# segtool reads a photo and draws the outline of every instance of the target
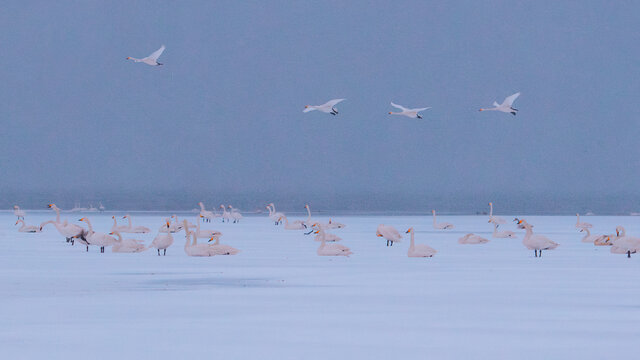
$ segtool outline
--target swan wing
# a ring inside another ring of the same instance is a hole
[[[165,47],[163,44],[161,47],[150,55],[149,54],[148,58],[154,60],[158,61],[157,60],[161,55],[165,49]]]
[[[394,107],[403,111],[410,111],[410,110],[400,105],[396,104],[392,102],[391,101],[391,105]]]
[[[324,106],[328,107],[332,107],[341,102],[345,100],[346,99],[333,99],[322,105],[324,108]]]
[[[514,101],[520,96],[520,92],[519,92],[507,97],[506,97],[503,103],[503,105],[505,105],[511,107]]]
[[[411,111],[418,112],[423,111],[429,109],[431,109],[431,107],[424,107],[426,108],[421,108],[411,109]]]

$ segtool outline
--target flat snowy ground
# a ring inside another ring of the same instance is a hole
[[[487,216],[439,216],[439,221],[450,221],[457,227],[450,231],[434,231],[430,216],[344,217],[333,219],[347,224],[346,229],[334,230],[355,253],[350,258],[320,257],[316,255],[317,242],[301,233],[274,226],[267,217],[245,217],[240,224],[205,223],[203,227],[223,231],[222,242],[243,250],[239,255],[194,258],[184,255],[184,233],[175,234],[175,243],[162,258],[153,250],[137,254],[99,253],[99,249],[68,245],[51,225],[41,234],[18,233],[13,214],[0,213],[0,351],[3,359],[115,359],[188,358],[237,359],[592,359],[637,358],[640,333],[640,256],[613,255],[608,249],[580,242],[582,235],[574,229],[575,217],[524,217],[535,229],[561,245],[537,258],[521,244],[523,232],[510,223],[504,228],[517,231],[519,239],[492,239],[487,245],[459,245],[456,239],[470,231],[491,238]],[[416,230],[416,241],[434,247],[439,253],[433,258],[407,258],[408,238],[390,248],[374,234],[378,223],[393,225],[403,231],[412,225]],[[625,225],[627,233],[640,235],[640,217],[583,217],[594,225],[594,233],[613,233],[616,225]],[[164,215],[133,215],[134,225],[146,225],[155,231],[138,237],[150,243]],[[110,231],[111,214],[88,214],[96,231]],[[34,224],[53,218],[53,212],[32,212],[27,213],[27,223]],[[61,216],[75,222],[82,215],[65,213]]]

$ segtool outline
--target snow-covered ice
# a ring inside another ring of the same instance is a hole
[[[279,359],[593,359],[638,357],[640,333],[640,253],[629,258],[609,253],[609,249],[579,242],[583,235],[574,228],[575,217],[519,216],[535,226],[533,230],[561,244],[556,250],[544,252],[538,259],[520,243],[524,232],[509,223],[504,228],[517,231],[519,239],[491,239],[492,227],[485,216],[439,216],[439,220],[452,222],[457,227],[451,231],[433,231],[431,216],[345,216],[332,219],[348,224],[345,229],[333,230],[355,254],[348,258],[318,257],[312,236],[274,226],[267,217],[246,216],[240,224],[205,223],[201,226],[223,231],[222,242],[243,250],[239,255],[204,258],[187,257],[183,251],[184,233],[175,234],[175,244],[160,258],[153,249],[139,254],[116,254],[67,244],[52,225],[41,234],[18,233],[13,213],[1,213],[0,222],[0,351],[3,359],[146,359],[150,358]],[[417,241],[439,250],[434,258],[407,258],[409,237],[391,247],[374,233],[379,222],[404,230],[413,225]],[[584,217],[594,225],[592,233],[613,233],[616,225],[625,225],[628,234],[640,236],[640,217]],[[133,214],[134,224],[153,228],[152,234],[130,234],[150,243],[166,214]],[[111,226],[111,213],[89,214],[96,231],[108,232]],[[470,231],[492,240],[487,245],[459,245],[457,239]],[[34,224],[54,218],[53,212],[28,211],[27,223]],[[75,222],[81,215],[63,212],[62,217]]]

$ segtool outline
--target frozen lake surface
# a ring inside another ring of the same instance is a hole
[[[201,226],[224,232],[221,242],[243,250],[237,256],[189,257],[184,254],[184,232],[175,234],[175,243],[162,258],[153,249],[137,254],[99,253],[99,249],[68,245],[52,225],[41,234],[18,233],[13,214],[1,213],[0,220],[0,347],[4,359],[141,359],[158,358],[269,359],[576,359],[637,358],[640,335],[640,253],[631,257],[611,254],[607,248],[579,242],[582,236],[574,227],[575,217],[522,217],[535,226],[533,230],[561,244],[556,250],[546,252],[538,259],[520,243],[524,232],[510,223],[504,228],[518,232],[519,239],[491,239],[491,228],[486,216],[440,216],[438,220],[453,222],[457,228],[450,231],[433,231],[430,216],[342,216],[333,220],[348,224],[345,229],[333,230],[354,253],[350,258],[318,257],[312,236],[274,226],[267,217],[245,217],[240,224],[210,223]],[[417,243],[425,243],[439,251],[434,258],[407,258],[409,237],[390,248],[374,234],[378,223],[390,224],[403,231],[414,226]],[[594,224],[593,233],[613,233],[616,225],[625,225],[628,234],[640,236],[640,217],[606,217],[594,216],[581,219]],[[150,234],[134,236],[150,243],[165,215],[133,215],[134,225],[143,225],[155,230]],[[108,232],[111,227],[111,213],[87,214],[97,231]],[[471,231],[492,240],[487,245],[459,245],[456,239]],[[28,212],[26,222],[33,225],[54,218],[53,212]],[[62,217],[74,222],[82,215],[63,213]]]

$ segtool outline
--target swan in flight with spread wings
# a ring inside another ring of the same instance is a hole
[[[510,113],[515,116],[518,111],[519,110],[512,107],[513,103],[519,96],[520,92],[517,93],[510,96],[506,97],[502,104],[499,104],[496,102],[493,103],[494,108],[482,108],[478,111],[499,111],[507,113]]]
[[[338,115],[338,110],[334,107],[338,104],[346,99],[333,99],[321,105],[306,105],[304,110],[303,111],[304,113],[316,110],[334,115]]]
[[[391,102],[391,105],[396,108],[402,111],[400,112],[389,112],[389,114],[394,115],[403,115],[412,118],[416,118],[420,119],[424,118],[418,113],[420,112],[431,108],[432,107],[418,108],[412,109],[406,108],[400,105]]]
[[[163,65],[163,64],[157,61],[165,49],[164,45],[161,46],[161,47],[150,55],[144,58],[140,59],[135,58],[131,57],[127,57],[127,60],[132,60],[137,63],[138,62],[142,62],[148,65],[152,66],[156,66]]]

